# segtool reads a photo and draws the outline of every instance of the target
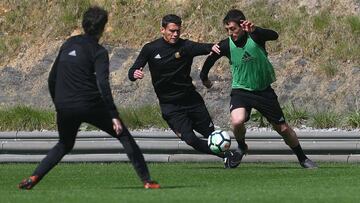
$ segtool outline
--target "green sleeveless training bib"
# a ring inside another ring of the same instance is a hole
[[[267,57],[265,50],[249,37],[244,47],[242,48],[237,47],[229,36],[229,41],[231,58],[230,65],[231,63],[232,81],[232,89],[243,89],[251,91],[260,91],[265,89],[272,83],[276,80],[276,79],[273,67]]]

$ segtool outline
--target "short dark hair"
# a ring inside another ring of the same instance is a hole
[[[246,18],[242,11],[241,11],[237,9],[231,9],[231,11],[230,9],[226,15],[223,20],[223,24],[229,24],[230,22],[234,22],[238,24],[239,26],[241,23],[241,21],[246,20]]]
[[[181,18],[178,16],[174,14],[167,14],[169,15],[165,15],[162,19],[162,23],[161,21],[162,27],[166,28],[168,24],[173,23],[179,26],[181,26],[182,22]]]
[[[97,6],[93,6],[89,8],[88,8],[83,15],[82,26],[83,28],[85,33],[89,35],[94,36],[101,34],[104,30],[106,24],[108,20],[108,12],[105,10]]]

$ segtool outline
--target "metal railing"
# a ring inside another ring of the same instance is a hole
[[[298,136],[304,152],[315,160],[322,161],[360,162],[360,132],[356,131],[346,131],[332,132],[314,131],[312,132],[298,132]],[[204,161],[221,161],[218,157],[199,153],[178,138],[170,131],[133,131],[133,136],[143,152],[147,161],[154,162],[175,162],[179,161],[183,162]],[[57,132],[0,132],[0,162],[39,162],[45,155],[58,141],[58,136]],[[74,148],[69,155],[65,156],[63,161],[68,162],[101,162],[128,161],[122,146],[117,139],[111,137],[104,132],[96,131],[89,132],[79,132]],[[248,132],[246,138],[249,149],[248,156],[244,158],[244,161],[252,162],[267,161],[297,161],[291,150],[284,142],[281,136],[272,131],[265,131],[263,132]],[[237,145],[232,135],[232,144],[231,149],[235,149]]]

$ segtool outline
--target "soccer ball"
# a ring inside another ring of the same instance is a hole
[[[214,130],[216,131],[212,132],[208,139],[208,145],[212,152],[218,154],[222,152],[226,151],[230,148],[231,142],[231,140],[229,135],[226,131],[218,130]]]

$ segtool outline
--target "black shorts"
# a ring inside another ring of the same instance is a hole
[[[169,126],[176,134],[180,133],[181,134],[192,132],[195,130],[206,138],[214,131],[214,125],[207,109],[201,96],[197,92],[193,95],[183,100],[179,100],[175,102],[171,103],[160,103],[160,107],[162,112],[162,116]]]
[[[277,124],[281,124],[285,123],[285,118],[281,108],[277,99],[277,96],[273,89],[269,85],[269,87],[262,91],[249,91],[241,89],[233,89],[231,93],[230,112],[235,109],[240,108],[245,108],[248,116],[246,120],[247,122],[250,118],[252,108],[258,110],[270,123]]]

